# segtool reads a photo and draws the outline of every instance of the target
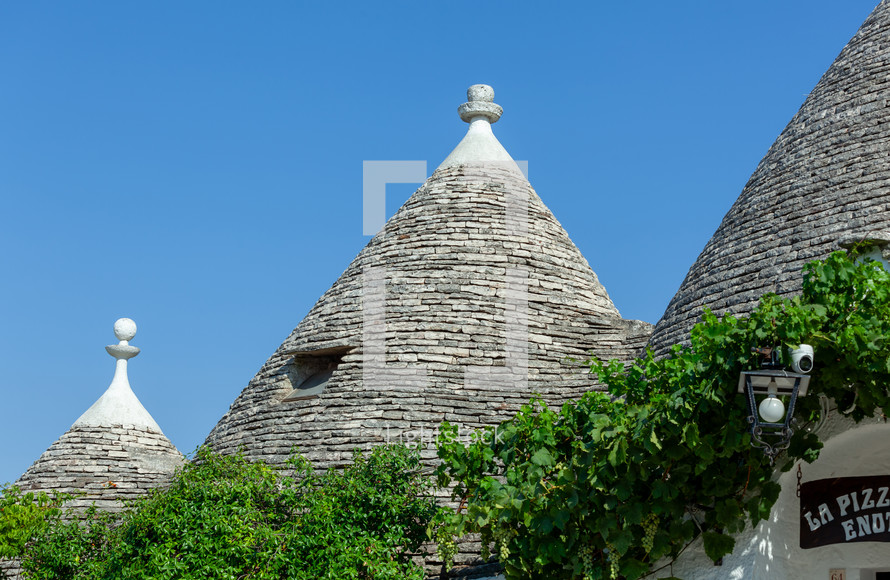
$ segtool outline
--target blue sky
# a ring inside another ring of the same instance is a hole
[[[367,242],[361,227],[362,160],[426,160],[431,172],[461,139],[466,127],[455,113],[470,83],[490,83],[506,112],[493,130],[514,158],[528,160],[530,181],[587,258],[624,316],[656,322],[694,260],[766,151],[877,0],[755,0],[729,3],[684,0],[561,4],[489,3],[189,3],[35,2],[5,3],[0,9],[0,437],[0,483],[14,480],[100,396],[111,380],[114,360],[105,353],[115,319],[128,315],[140,326],[133,343],[144,351],[130,363],[130,384],[168,436],[185,453],[195,449],[261,365]],[[417,185],[396,185],[386,191],[390,215]]]

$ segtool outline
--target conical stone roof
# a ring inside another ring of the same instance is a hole
[[[248,455],[279,463],[296,447],[322,467],[348,462],[353,449],[391,440],[430,442],[440,421],[447,420],[467,429],[492,424],[511,416],[537,391],[550,403],[559,403],[597,386],[586,370],[566,357],[583,359],[592,351],[605,358],[627,359],[645,344],[652,325],[623,320],[585,259],[494,136],[489,125],[501,115],[490,88],[476,84],[468,93],[470,100],[459,109],[463,119],[471,124],[466,138],[367,245],[259,371],[206,439],[209,446],[228,453],[243,449]]]
[[[165,485],[173,473],[184,461],[183,456],[167,438],[133,393],[127,377],[127,360],[139,354],[139,349],[128,344],[137,330],[131,319],[119,319],[113,328],[120,343],[105,348],[116,360],[116,370],[111,384],[99,400],[84,413],[61,438],[51,445],[15,484],[23,490],[53,491],[80,495],[67,505],[76,509],[95,505],[102,510],[117,511],[124,507],[123,500],[134,499],[155,487]]]
[[[749,313],[764,292],[786,294],[800,291],[803,266],[806,262],[824,257],[847,242],[870,239],[887,241],[890,228],[890,3],[886,0],[879,4],[836,59],[764,157],[740,195],[691,269],[657,325],[650,344],[661,355],[674,343],[685,341],[706,305],[717,312]]]

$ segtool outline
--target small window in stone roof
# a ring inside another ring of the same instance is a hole
[[[284,368],[283,373],[287,384],[292,390],[285,395],[281,402],[289,402],[316,398],[322,394],[334,375],[340,363],[345,352],[327,350],[315,352],[297,352]]]
[[[288,395],[285,397],[284,401],[291,401],[317,397],[321,394],[333,375],[335,368],[324,369],[313,374],[303,382]]]

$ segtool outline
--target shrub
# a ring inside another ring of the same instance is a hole
[[[23,565],[30,578],[119,579],[229,578],[233,579],[423,579],[423,569],[412,562],[411,555],[427,538],[427,527],[440,510],[428,493],[428,481],[421,476],[418,452],[400,446],[379,446],[367,455],[356,453],[352,464],[341,471],[314,472],[308,461],[296,454],[282,469],[247,460],[243,455],[222,456],[202,447],[195,458],[175,475],[168,489],[155,491],[136,502],[115,521],[93,512],[80,522],[54,521],[29,544]]]

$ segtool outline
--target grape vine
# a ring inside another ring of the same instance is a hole
[[[769,460],[751,444],[744,396],[736,392],[740,372],[760,366],[752,347],[786,347],[807,342],[817,351],[809,395],[798,400],[795,435],[780,464],[790,466],[794,459],[815,460],[822,445],[817,436],[800,426],[819,418],[818,393],[829,397],[858,421],[890,406],[890,339],[890,274],[879,265],[840,251],[805,267],[802,295],[789,299],[767,294],[748,317],[718,316],[707,310],[691,333],[689,346],[674,346],[669,357],[656,358],[650,351],[627,367],[619,361],[587,361],[609,393],[591,392],[554,410],[538,399],[528,403],[515,417],[468,445],[458,440],[455,427],[444,423],[438,451],[443,464],[438,468],[439,485],[450,485],[467,508],[454,516],[452,526],[456,535],[481,532],[492,537],[508,578],[586,579],[641,579],[658,562],[673,559],[695,538],[702,537],[705,552],[715,561],[734,550],[733,534],[768,517],[779,492]]]

